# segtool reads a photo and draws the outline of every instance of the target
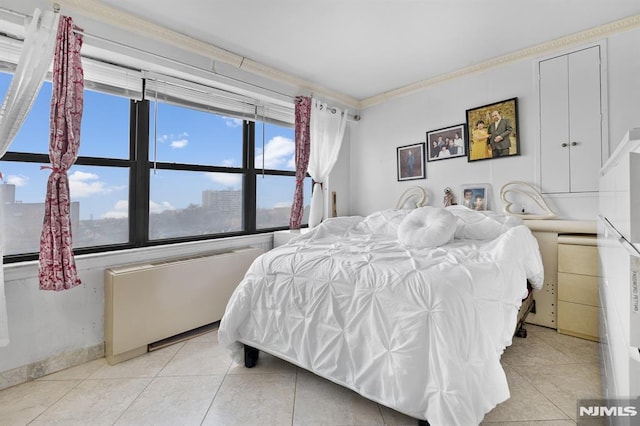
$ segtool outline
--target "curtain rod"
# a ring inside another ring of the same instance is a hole
[[[177,65],[186,67],[200,72],[229,80],[232,82],[247,85],[254,88],[259,89],[284,97],[293,102],[294,102],[299,95],[294,96],[232,77],[217,73],[217,72],[202,68],[173,59],[159,54],[111,40],[103,37],[92,34],[76,28],[73,31],[86,37],[97,40],[123,48],[154,57],[171,63]],[[30,18],[33,16],[0,7],[0,10],[22,18]],[[348,119],[354,121],[359,121],[361,116],[357,115],[346,114]],[[60,9],[59,3],[53,3],[53,9],[54,13],[59,13]],[[337,110],[333,106],[331,109],[334,114]],[[141,72],[149,70],[138,70]],[[95,60],[97,58],[91,58]]]

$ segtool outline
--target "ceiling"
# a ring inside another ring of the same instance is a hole
[[[364,99],[561,37],[640,13],[640,1],[632,0],[328,0],[211,0],[101,0],[101,2],[161,25],[358,100]]]
[[[627,17],[640,14],[640,0],[267,0],[78,0],[61,0],[62,7],[86,4],[102,5],[216,46],[296,79],[361,102],[383,94],[467,68],[565,36],[594,28]]]

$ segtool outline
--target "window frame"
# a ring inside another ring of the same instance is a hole
[[[291,176],[295,178],[295,171],[257,168],[255,164],[255,150],[256,122],[244,118],[242,126],[242,167],[231,167],[195,164],[173,163],[149,160],[150,142],[151,101],[147,99],[138,100],[130,99],[129,106],[129,158],[125,159],[79,156],[74,165],[121,167],[129,168],[129,192],[128,215],[129,239],[128,243],[91,246],[74,248],[75,255],[80,255],[127,249],[149,247],[196,241],[211,240],[247,235],[269,233],[280,230],[288,229],[288,225],[284,226],[257,229],[256,222],[257,179],[259,175]],[[175,170],[205,172],[238,173],[243,175],[242,194],[243,199],[242,220],[242,231],[218,233],[150,240],[149,235],[149,214],[150,174],[154,167],[160,170]],[[26,153],[8,151],[0,160],[4,161],[34,163],[50,163],[48,154]],[[40,253],[24,253],[4,256],[4,263],[12,263],[37,260]],[[186,101],[181,105],[193,109],[193,103]],[[221,113],[208,111],[213,114]]]

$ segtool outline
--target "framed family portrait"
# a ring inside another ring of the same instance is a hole
[[[475,161],[520,155],[520,146],[518,132],[518,118],[517,97],[506,100],[466,110],[466,128],[468,136],[467,153],[469,161]]]
[[[453,126],[426,132],[426,139],[428,147],[428,154],[427,161],[433,161],[466,156],[465,123]]]
[[[397,148],[397,165],[398,181],[418,179],[422,179],[426,177],[425,170],[425,143],[415,143],[417,144],[402,146]]]
[[[466,184],[461,186],[458,204],[474,210],[489,210],[490,190],[490,186],[487,184]]]

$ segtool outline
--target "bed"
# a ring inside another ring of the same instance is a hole
[[[264,351],[357,392],[367,398],[417,419],[420,424],[447,425],[478,425],[486,413],[509,397],[509,389],[499,358],[521,326],[522,316],[531,309],[531,288],[541,289],[543,277],[542,261],[536,240],[519,218],[474,211],[460,205],[445,208],[425,207],[379,211],[365,217],[342,217],[328,219],[315,228],[264,254],[254,262],[230,299],[219,328],[219,342],[231,350],[234,360],[249,367],[256,365],[259,351]]]

